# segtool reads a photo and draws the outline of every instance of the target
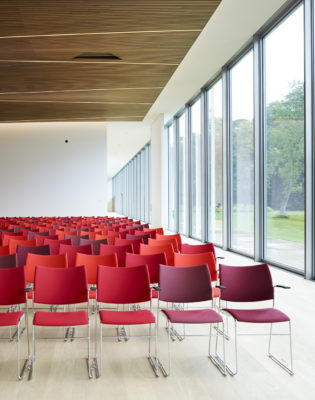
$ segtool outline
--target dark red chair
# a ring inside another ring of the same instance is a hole
[[[121,267],[125,267],[126,265],[126,253],[133,253],[133,246],[132,244],[120,245],[107,245],[101,244],[100,247],[100,255],[111,254],[116,254],[117,256],[118,262],[118,266]]]
[[[150,310],[144,309],[139,309],[131,311],[99,310],[100,330],[100,376],[102,373],[102,341],[103,337],[102,330],[103,325],[127,326],[134,325],[149,325],[149,334],[145,337],[149,337],[149,351],[148,358],[156,376],[159,376],[157,361],[157,327],[155,318],[151,310],[152,305],[151,296],[150,282],[148,269],[146,265],[129,268],[115,268],[100,266],[98,268],[97,299],[98,303],[117,304],[119,305],[124,304],[130,305],[150,301]],[[151,325],[155,323],[155,361],[151,354]]]
[[[19,244],[17,247],[16,253],[17,259],[17,266],[22,266],[26,265],[27,254],[31,254],[50,255],[50,250],[49,245],[35,246],[26,246]]]
[[[0,255],[0,269],[5,268],[13,268],[17,267],[17,259],[16,254],[12,254],[8,255]]]
[[[73,267],[75,266],[76,254],[78,253],[87,254],[91,254],[92,256],[92,244],[75,246],[71,245],[61,244],[59,250],[59,254],[67,254],[68,258],[68,268]]]
[[[268,356],[290,374],[293,375],[292,354],[291,323],[289,317],[281,311],[274,307],[274,287],[289,289],[288,286],[279,285],[273,286],[270,270],[268,264],[263,264],[248,266],[230,266],[220,264],[220,283],[224,288],[221,292],[220,299],[227,302],[248,303],[272,300],[272,307],[264,308],[237,309],[226,306],[222,311],[233,317],[235,325],[235,371],[227,366],[227,370],[232,376],[238,373],[237,351],[237,323],[249,323],[270,324]],[[290,358],[290,368],[282,361],[276,358],[271,352],[271,348],[272,328],[274,323],[282,323],[287,322],[289,326]]]
[[[80,237],[80,245],[84,245],[91,244],[92,246],[93,251],[93,255],[99,255],[100,253],[100,245],[105,245],[108,243],[107,239],[93,240],[88,239],[86,238]]]
[[[19,380],[23,379],[24,373],[29,364],[30,357],[29,340],[28,343],[28,353],[26,363],[25,361],[23,369],[21,372],[20,345],[20,341],[22,330],[21,323],[25,316],[25,326],[27,333],[27,341],[28,339],[28,319],[27,308],[25,271],[24,267],[20,268],[12,268],[0,269],[0,306],[25,305],[25,315],[23,311],[1,312],[0,315],[0,327],[17,327],[17,332],[16,337],[18,350],[17,363],[17,375]],[[12,341],[12,337],[9,339]]]
[[[151,234],[147,233],[143,234],[136,234],[132,235],[127,233],[126,236],[127,241],[129,239],[138,239],[142,238],[144,244],[148,244],[148,239],[151,238]]]
[[[50,254],[53,255],[58,255],[59,253],[60,244],[66,244],[71,245],[71,239],[66,239],[62,240],[45,238],[44,241],[44,245],[48,244],[50,248]]]
[[[64,239],[70,239],[73,246],[79,246],[80,244],[80,239],[83,238],[85,239],[89,239],[89,234],[83,235],[82,236],[76,235],[65,234]],[[71,231],[70,233],[72,233]]]
[[[160,265],[159,278],[159,300],[172,303],[181,303],[186,304],[213,300],[212,296],[211,281],[208,265],[204,265],[182,268],[175,268],[171,266]],[[167,319],[168,341],[168,373],[163,366],[164,376],[170,375],[170,337],[172,328],[169,324],[210,324],[208,357],[220,371],[226,377],[224,325],[222,317],[210,307],[199,309],[183,309],[161,309]],[[219,331],[218,326],[220,322],[222,324],[223,360],[217,353]],[[215,351],[214,355],[211,354],[212,325],[215,324],[217,328]]]
[[[45,236],[35,235],[36,246],[41,246],[47,243],[44,242],[48,239],[57,240],[58,240],[58,235],[53,235]]]
[[[67,269],[59,268],[47,268],[38,266],[35,271],[34,294],[34,303],[50,305],[71,305],[89,302],[87,277],[86,275],[85,266]],[[89,378],[93,378],[90,359],[90,327],[88,313],[89,309],[77,311],[59,312],[36,311],[34,315],[33,322],[32,342],[33,344],[33,359],[32,378],[34,374],[35,354],[35,327],[63,327],[88,326],[88,335],[82,339],[88,339],[88,362]],[[64,336],[60,339],[64,340]]]

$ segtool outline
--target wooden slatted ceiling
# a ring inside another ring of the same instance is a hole
[[[0,121],[104,120],[142,120],[219,4],[220,0],[124,0],[0,0]],[[83,52],[112,53],[122,59],[113,61],[73,59]]]

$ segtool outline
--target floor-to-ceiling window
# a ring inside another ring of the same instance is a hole
[[[179,165],[178,174],[178,187],[179,195],[178,203],[179,211],[178,209],[179,219],[179,232],[187,235],[187,206],[186,191],[187,185],[186,162],[186,114],[184,113],[177,119],[179,133],[178,138],[178,167]]]
[[[201,99],[199,98],[191,107],[191,141],[190,156],[191,162],[190,166],[191,174],[191,184],[190,188],[191,198],[191,236],[197,239],[201,239],[201,207],[202,203],[201,199],[202,191],[201,184],[202,186],[202,152],[203,148],[202,143],[201,114]]]
[[[264,258],[285,264],[304,270],[304,61],[303,6],[301,5],[271,31],[264,39],[265,73],[265,204],[264,212],[265,226],[265,235]]]
[[[168,188],[168,227],[171,231],[175,231],[175,209],[176,211],[175,204],[175,192],[176,194],[175,188],[176,176],[175,172],[176,162],[176,149],[175,138],[176,140],[175,123],[169,126],[168,131]]]
[[[219,245],[222,245],[222,232],[223,234],[222,225],[223,206],[222,197],[223,192],[222,181],[222,81],[220,78],[207,92],[207,99],[208,113],[207,120],[208,124],[207,135],[208,149],[207,147],[208,159],[208,202],[207,206],[208,224],[208,241],[213,242]]]
[[[230,70],[231,88],[231,105],[230,124],[231,140],[230,144],[231,148],[230,169],[231,176],[230,181],[231,187],[230,191],[231,219],[231,248],[250,255],[254,255],[254,146],[253,123],[253,51],[249,50]]]

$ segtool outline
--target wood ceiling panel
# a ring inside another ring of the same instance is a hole
[[[142,120],[219,4],[221,0],[38,0],[0,0],[0,121],[45,120]],[[74,59],[78,54],[87,53],[111,53],[122,59],[117,61],[91,60]]]
[[[25,35],[98,32],[127,31],[173,29],[202,29],[221,1],[218,0],[101,0],[0,0],[0,36],[21,35],[21,29]]]

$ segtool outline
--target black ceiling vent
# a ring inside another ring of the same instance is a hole
[[[74,57],[74,59],[92,59],[109,60],[121,60],[119,57],[111,53],[100,53],[88,52],[84,52],[79,55]]]

